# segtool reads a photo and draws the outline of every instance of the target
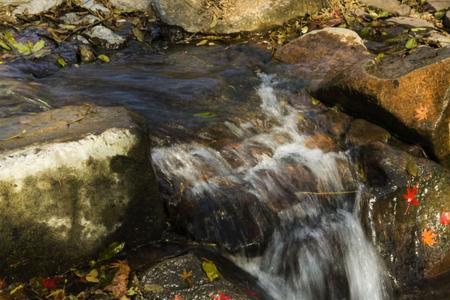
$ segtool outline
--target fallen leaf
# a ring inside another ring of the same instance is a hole
[[[164,289],[161,285],[155,284],[145,284],[144,287],[144,291],[147,292],[161,293],[165,290]]]
[[[415,119],[419,121],[422,121],[427,119],[428,115],[428,108],[426,106],[422,105],[419,106],[419,107],[415,109]]]
[[[41,281],[43,287],[49,290],[53,290],[57,288],[58,286],[59,278],[46,278],[42,279],[42,283]]]
[[[110,58],[106,55],[102,54],[98,56],[98,60],[99,59],[104,62],[107,63],[111,62],[110,61]]]
[[[437,236],[433,231],[426,229],[424,229],[422,233],[422,241],[425,245],[430,246],[432,246],[436,244],[437,243],[435,239]]]
[[[0,290],[2,290],[6,288],[7,287],[7,283],[5,278],[0,278]]]
[[[440,220],[440,224],[445,225],[450,225],[450,212],[443,212],[441,215]]]
[[[406,168],[407,172],[412,176],[417,176],[417,165],[415,161],[411,159],[407,161]]]
[[[101,252],[98,258],[98,262],[100,262],[108,260],[112,258],[121,252],[122,252],[125,246],[125,244],[124,242],[120,243],[119,242],[115,242],[111,244],[106,248],[106,249]]]
[[[115,298],[119,299],[127,295],[128,289],[129,277],[131,269],[126,261],[118,261],[110,265],[117,270],[111,283],[104,290],[109,291],[113,294]]]
[[[98,277],[99,273],[98,273],[97,269],[93,269],[87,274],[86,274],[85,278],[87,282],[96,283],[100,282],[99,281]]]
[[[415,38],[411,38],[406,42],[405,47],[406,49],[410,50],[416,47],[417,46],[417,42]]]
[[[142,42],[144,41],[145,37],[145,36],[144,32],[137,28],[138,27],[133,27],[132,31],[137,41]]]
[[[405,213],[405,214],[407,213],[409,208],[411,205],[416,206],[417,206],[420,204],[417,198],[416,197],[418,189],[416,185],[415,187],[407,187],[407,193],[403,194],[403,198],[405,199],[407,203],[407,207]]]
[[[57,58],[57,62],[59,66],[64,68],[67,64],[65,60],[63,59],[65,58],[59,57]]]
[[[208,40],[204,39],[206,40],[203,40],[197,43],[196,46],[203,46],[207,44],[208,42]]]
[[[181,279],[189,285],[192,285],[192,280],[193,272],[191,271],[187,272],[185,269],[180,275]]]
[[[195,117],[206,118],[211,118],[216,117],[216,114],[212,112],[201,112],[194,114]]]
[[[221,292],[216,293],[218,294],[212,294],[211,297],[212,300],[231,300],[233,299],[229,296]]]
[[[219,278],[220,278],[220,274],[216,266],[212,261],[205,259],[202,262],[202,268],[203,270],[206,274],[208,278],[211,282]]]
[[[184,300],[184,298],[179,294],[178,294],[174,296],[173,300]]]

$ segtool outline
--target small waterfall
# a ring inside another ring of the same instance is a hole
[[[217,149],[193,143],[153,149],[152,157],[155,169],[160,178],[168,206],[173,208],[173,218],[180,216],[180,220],[192,236],[225,245],[227,249],[242,250],[244,255],[233,254],[232,259],[240,266],[258,278],[261,284],[274,299],[293,300],[371,299],[376,300],[389,299],[389,291],[383,265],[373,247],[367,240],[359,223],[356,209],[361,188],[353,176],[352,165],[345,152],[327,152],[309,145],[309,137],[301,121],[303,112],[280,100],[274,87],[276,82],[272,76],[259,74],[262,82],[257,92],[262,101],[261,108],[265,119],[259,122],[225,123],[238,142]],[[245,250],[256,242],[263,250],[260,255],[250,258]],[[186,212],[189,207],[197,211]]]

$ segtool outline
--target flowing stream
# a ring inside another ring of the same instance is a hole
[[[345,152],[324,152],[319,149],[312,149],[304,144],[306,139],[298,125],[298,111],[291,106],[278,100],[273,85],[273,77],[261,74],[261,83],[257,92],[262,101],[261,108],[266,116],[278,122],[268,131],[247,135],[251,125],[245,123],[229,126],[236,136],[246,136],[239,147],[232,151],[242,164],[236,167],[230,164],[229,153],[196,144],[184,144],[154,149],[152,155],[155,167],[167,177],[183,185],[189,199],[222,199],[223,190],[230,185],[244,186],[263,203],[289,200],[289,205],[278,210],[279,225],[273,233],[267,247],[260,256],[250,258],[244,255],[233,256],[233,260],[240,266],[258,278],[261,284],[274,299],[292,300],[299,299],[309,300],[326,299],[389,299],[389,290],[382,263],[376,252],[365,236],[358,220],[358,190],[353,191],[352,202],[339,195],[339,191],[345,193],[338,164],[349,163]],[[304,184],[301,172],[296,171],[309,170],[320,188],[320,192],[308,193],[308,186]],[[250,149],[256,144],[270,150],[263,153],[253,154]],[[216,213],[214,222],[207,225],[221,227],[222,215]],[[237,236],[247,236],[237,223],[232,229]],[[240,201],[237,194],[227,201]],[[203,172],[206,168],[210,174],[206,179]],[[336,196],[322,198],[327,192]],[[221,232],[216,237],[220,242]],[[202,226],[200,222],[193,226]]]
[[[204,242],[214,242],[231,253],[229,257],[239,266],[255,276],[270,296],[277,300],[331,300],[335,299],[374,300],[391,299],[390,289],[382,261],[363,233],[358,215],[359,196],[363,186],[359,184],[349,155],[344,151],[323,149],[320,145],[321,135],[314,136],[323,125],[320,120],[311,115],[311,101],[305,93],[302,97],[310,106],[292,106],[286,99],[287,93],[275,76],[253,72],[271,60],[270,56],[248,47],[183,48],[166,54],[139,53],[133,57],[125,57],[103,66],[89,65],[76,69],[67,69],[47,78],[33,80],[11,71],[0,87],[0,117],[44,110],[54,107],[88,102],[100,105],[124,105],[142,114],[149,122],[153,141],[152,160],[161,184],[161,192],[173,221],[194,239]]]

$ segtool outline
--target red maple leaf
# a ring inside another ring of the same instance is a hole
[[[215,294],[211,295],[212,300],[231,300],[233,299],[229,296],[221,292],[217,293],[219,294]]]
[[[417,186],[413,186],[415,187],[407,187],[407,191],[406,194],[403,194],[403,198],[406,200],[407,204],[407,208],[405,212],[405,214],[407,213],[409,208],[411,205],[416,206],[417,206],[420,204],[417,198],[416,197],[418,190]]]
[[[444,212],[441,214],[440,223],[443,225],[450,225],[450,212]]]
[[[42,286],[47,289],[50,290],[54,290],[54,289],[58,288],[58,286],[59,278],[55,278],[57,277],[53,278],[46,278],[42,279]]]

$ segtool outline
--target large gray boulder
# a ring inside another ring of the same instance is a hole
[[[296,17],[314,13],[328,5],[328,0],[221,0],[154,0],[154,7],[156,12],[160,17],[163,22],[172,25],[177,25],[190,32],[219,33],[230,33],[244,31],[253,31],[262,29],[277,25],[281,25],[285,22]]]
[[[31,275],[38,270],[40,274],[60,271],[74,263],[87,258],[112,241],[136,242],[141,239],[146,241],[159,238],[164,223],[163,210],[159,200],[150,163],[148,137],[138,118],[123,108],[104,108],[89,106],[72,106],[36,114],[0,119],[0,241],[0,269],[3,274]]]

